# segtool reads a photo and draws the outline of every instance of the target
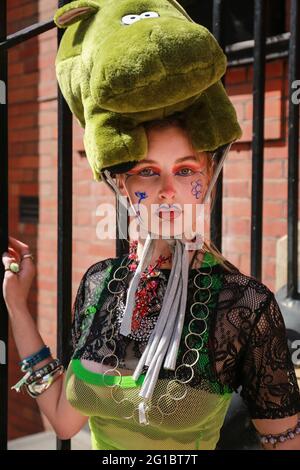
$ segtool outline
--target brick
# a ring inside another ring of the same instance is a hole
[[[56,224],[57,222],[57,215],[56,211],[52,211],[48,210],[50,211],[45,211],[40,214],[40,224]],[[51,195],[51,190],[50,193]]]
[[[271,82],[274,81],[274,77],[276,79],[282,78],[283,75],[284,77],[285,69],[284,61],[285,60],[281,59],[280,60],[267,62],[266,64],[265,71],[267,82]],[[253,68],[253,66],[252,66],[248,68],[247,79],[247,80],[252,82],[254,77]]]
[[[246,254],[249,252],[250,248],[250,241],[249,237],[237,237],[225,236],[223,240],[223,245],[224,251],[225,249],[229,256],[229,254],[234,253],[242,254]]]
[[[245,198],[244,199],[240,198],[241,199],[235,198],[226,198],[223,203],[224,211],[224,216],[231,217],[250,217],[251,209],[251,201]]]
[[[263,241],[263,251],[262,249],[263,255],[263,262],[265,262],[265,259],[271,257],[275,257],[276,255],[276,246],[277,240],[274,238],[272,238],[264,236]]]
[[[266,200],[285,200],[287,197],[287,181],[283,179],[280,180],[278,179],[274,180],[269,180],[265,181],[264,186],[264,196]]]
[[[263,232],[265,236],[270,237],[274,237],[279,238],[287,233],[287,221],[284,219],[274,219],[264,218],[263,225]]]
[[[23,75],[24,73],[24,67],[23,63],[18,62],[20,63],[9,64],[8,69],[9,77],[19,76],[19,77]]]
[[[36,114],[37,112],[37,107],[34,103],[30,102],[32,103],[18,103],[12,104],[9,108],[9,118],[10,120],[12,116],[18,116],[30,114]]]
[[[248,219],[239,219],[231,218],[227,217],[229,218],[224,218],[226,234],[228,235],[235,236],[246,236],[250,234],[250,220]]]
[[[239,269],[245,274],[249,276],[250,274],[250,258],[249,254],[241,254],[240,258],[240,262]]]
[[[39,81],[38,88],[38,93],[39,97],[45,97],[52,96],[56,96],[57,92],[57,83],[53,81],[51,82]]]
[[[27,74],[23,74],[22,79],[22,86],[27,87],[32,85],[36,85],[37,86],[39,78],[37,72]],[[20,86],[20,76],[16,75],[13,74],[11,68],[9,70],[10,73],[9,78],[9,88],[10,90],[21,87]]]
[[[32,2],[24,5],[22,8],[18,7],[15,8],[10,10],[10,14],[14,21],[26,18],[32,18],[32,16],[38,13],[38,2]]]
[[[244,182],[240,181],[229,180],[225,183],[224,181],[224,186],[223,193],[225,197],[249,197],[250,195],[250,186],[249,181]]]
[[[17,130],[17,131],[25,129],[31,129],[36,127],[37,125],[37,115],[35,114],[29,114],[29,115],[10,118],[9,123],[11,133],[13,130]]]
[[[285,71],[285,60],[281,60],[283,59],[275,61],[267,62],[266,67],[266,78],[282,77]]]
[[[227,260],[228,259],[234,266],[238,267],[240,264],[240,254],[235,253],[230,253],[227,255],[228,254],[223,251],[223,254]]]
[[[224,166],[224,177],[228,180],[234,180],[238,179],[238,180],[250,178],[252,169],[252,162],[248,161],[243,161],[239,160],[237,161],[227,161]]]
[[[251,142],[253,137],[253,125],[252,120],[246,120],[242,122],[240,122],[240,124],[242,131],[242,135],[240,139],[239,138],[239,142]]]
[[[18,168],[28,169],[37,168],[38,164],[38,156],[22,155],[24,156],[19,157],[15,160],[17,165],[18,165]]]
[[[227,84],[238,83],[243,83],[247,80],[246,73],[246,67],[236,67],[232,68],[227,71],[225,79],[226,79],[226,86]]]
[[[285,205],[283,201],[282,200],[274,201],[265,200],[264,202],[263,209],[263,216],[264,218],[268,217],[269,219],[272,218],[284,218],[285,216]]]
[[[282,178],[284,177],[284,173],[283,166],[284,168],[284,163],[285,162],[276,160],[272,161],[269,160],[265,162],[264,169],[264,178],[269,178],[273,179]]]
[[[270,98],[266,95],[265,99],[264,114],[265,119],[270,118],[275,118],[280,119],[282,115],[282,104],[281,95],[279,91],[278,96]],[[253,102],[252,100],[248,100],[248,101],[244,103],[244,119],[247,120],[252,120],[253,118]]]
[[[35,101],[37,97],[37,91],[36,87],[31,85],[31,86],[24,87],[20,87],[16,89],[9,90],[9,94],[8,92],[10,102],[13,103],[21,101],[27,102],[31,101]]]
[[[25,61],[23,65],[24,71],[24,73],[28,73],[32,72],[40,70],[39,69],[37,58],[36,56],[33,56],[35,57],[29,58]]]
[[[269,257],[265,262],[263,265],[262,274],[263,278],[271,279],[275,279],[276,273],[276,267],[275,258],[273,258]]]
[[[264,126],[265,132],[265,140],[278,139],[282,137],[283,130],[282,125],[282,123],[280,119],[265,119],[265,128]]]
[[[40,126],[53,125],[57,125],[57,114],[56,112],[52,112],[46,111],[48,112],[39,112],[38,119],[39,117],[39,124]]]
[[[264,149],[264,155],[265,159],[286,159],[287,157],[288,151],[287,142],[273,142],[272,145],[266,145]]]
[[[37,231],[35,226],[33,224],[29,224],[19,223],[18,229],[19,227],[19,232],[20,234],[28,236],[29,235],[35,235]]]

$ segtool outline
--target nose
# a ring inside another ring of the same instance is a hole
[[[171,175],[165,175],[161,180],[161,187],[159,191],[159,198],[162,200],[166,201],[174,199],[176,193],[173,180]]]

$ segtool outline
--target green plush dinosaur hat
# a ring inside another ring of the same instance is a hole
[[[220,80],[225,73],[227,64],[226,57],[213,35],[203,26],[194,22],[176,0],[78,0],[70,3],[57,10],[53,20],[59,28],[66,28],[60,44],[56,59],[56,73],[61,90],[72,112],[84,130],[84,146],[95,180],[102,181],[101,172],[108,167],[143,160],[147,154],[147,138],[143,123],[151,120],[164,118],[178,112],[183,114],[188,132],[195,149],[201,151],[213,151],[240,138],[242,133],[233,107]]]

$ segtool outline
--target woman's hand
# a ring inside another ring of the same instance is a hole
[[[29,246],[10,236],[9,241],[8,253],[6,252],[2,254],[2,261],[5,268],[9,268],[10,263],[15,262],[20,265],[20,270],[17,274],[8,270],[5,273],[3,284],[3,294],[8,310],[21,309],[27,306],[27,301],[28,295],[35,273],[35,267],[32,259],[29,257],[22,259],[23,256],[30,253]]]

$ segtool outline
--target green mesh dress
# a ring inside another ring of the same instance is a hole
[[[272,419],[290,416],[300,411],[300,396],[293,365],[288,350],[283,319],[274,295],[264,284],[243,274],[235,266],[230,273],[215,260],[211,254],[206,253],[201,269],[190,269],[186,316],[176,365],[189,360],[185,341],[191,316],[190,307],[195,302],[204,302],[207,278],[206,274],[210,272],[211,279],[210,298],[206,297],[208,312],[199,350],[199,358],[193,368],[193,375],[184,387],[184,367],[179,382],[172,371],[162,369],[153,393],[149,415],[149,424],[140,424],[136,409],[142,398],[138,396],[147,368],[135,383],[129,372],[134,371],[156,322],[170,271],[166,269],[160,269],[158,294],[151,302],[149,314],[142,321],[139,332],[125,337],[118,332],[126,302],[126,295],[132,272],[122,279],[111,281],[117,269],[129,262],[128,255],[101,261],[90,267],[82,278],[73,308],[72,342],[73,354],[67,370],[66,395],[71,405],[89,418],[92,440],[92,448],[96,450],[164,449],[207,450],[215,449],[233,391],[239,390],[252,418]],[[117,366],[118,374],[103,371],[102,365],[111,370]],[[109,291],[119,292],[118,298]],[[122,370],[128,372],[122,376]]]

